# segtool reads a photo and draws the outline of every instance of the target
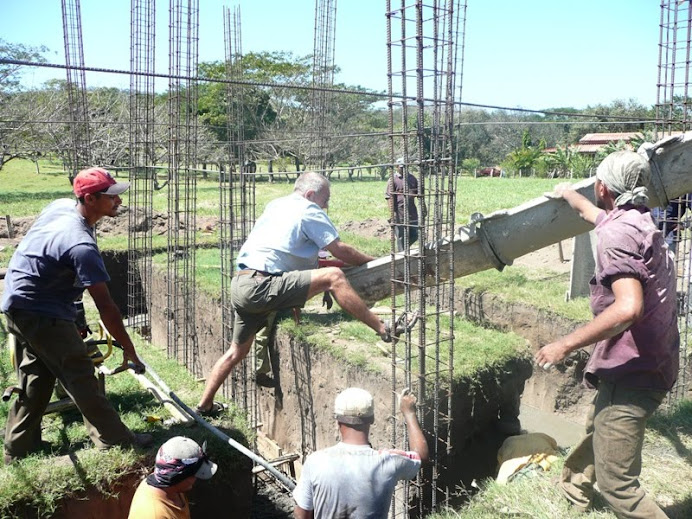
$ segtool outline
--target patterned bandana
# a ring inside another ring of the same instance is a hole
[[[154,472],[147,477],[147,484],[153,487],[160,488],[167,488],[177,484],[191,476],[195,476],[202,465],[209,461],[205,452],[206,448],[206,441],[195,457],[179,458],[168,452],[166,443],[160,448],[157,454]]]

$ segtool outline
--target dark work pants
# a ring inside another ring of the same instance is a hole
[[[397,246],[397,251],[401,252],[405,250],[405,245],[406,231],[408,228],[408,237],[409,241],[408,244],[410,248],[418,239],[418,233],[417,222],[412,222],[409,226],[401,225],[396,225],[394,229]]]
[[[22,310],[12,311],[7,315],[8,331],[16,336],[15,357],[20,393],[10,406],[5,433],[5,456],[14,459],[21,458],[39,449],[41,442],[41,419],[50,399],[57,377],[82,414],[87,431],[94,444],[100,448],[131,444],[133,435],[121,420],[118,414],[104,395],[100,392],[92,360],[88,357],[85,344],[73,322],[48,317]]]
[[[586,435],[565,460],[560,486],[563,492],[571,502],[583,509],[590,507],[593,497],[593,486],[597,481],[600,492],[618,518],[645,519],[662,519],[667,517],[653,499],[646,494],[639,484],[642,462],[642,451],[646,422],[663,400],[667,392],[663,391],[627,388],[601,381],[587,420]]]

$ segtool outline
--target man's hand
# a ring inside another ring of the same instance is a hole
[[[399,406],[405,421],[409,438],[410,449],[418,454],[422,462],[427,462],[429,458],[429,454],[427,442],[419,424],[416,412],[416,398],[409,388],[405,388],[399,396]]]
[[[132,352],[123,352],[123,365],[127,365],[129,361],[134,365],[133,369],[136,374],[144,374],[146,370],[146,366],[142,360],[138,357],[137,353],[133,350]]]
[[[548,198],[553,198],[557,199],[564,198],[564,192],[573,190],[572,184],[568,182],[563,182],[558,184],[554,187],[553,191],[543,194]]]
[[[411,415],[416,416],[416,406],[417,400],[415,396],[408,387],[402,391],[402,392],[399,398],[399,404],[402,414],[406,417]]]
[[[570,351],[562,341],[556,341],[545,346],[537,352],[534,358],[537,365],[542,368],[546,369],[564,360]]]

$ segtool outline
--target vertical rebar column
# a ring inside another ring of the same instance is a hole
[[[71,143],[71,147],[66,156],[70,183],[80,170],[90,165],[90,143],[88,110],[85,75],[80,0],[62,0],[62,13],[66,69],[66,86],[68,95],[70,119],[69,124]]]
[[[334,78],[334,53],[336,10],[336,0],[315,0],[315,16],[313,62],[313,73],[311,97],[311,132],[307,132],[312,141],[308,163],[311,168],[325,173],[332,161],[329,157],[329,141],[327,135],[328,118],[331,96],[328,90],[333,86]]]
[[[150,338],[151,330],[152,248],[152,229],[154,177],[156,173],[154,151],[154,105],[155,39],[155,0],[131,0],[131,46],[130,65],[131,69],[129,98],[130,110],[129,138],[130,142],[130,188],[128,192],[128,222],[129,226],[128,241],[128,326],[135,327],[143,337]]]
[[[387,2],[387,31],[390,153],[392,161],[403,167],[400,211],[396,211],[397,200],[392,205],[392,258],[395,251],[395,232],[400,232],[403,241],[404,277],[398,279],[392,269],[392,320],[403,313],[407,315],[417,312],[420,318],[418,327],[404,335],[392,351],[392,394],[401,390],[401,384],[417,391],[421,423],[430,441],[431,464],[422,471],[416,482],[396,493],[392,507],[392,517],[406,516],[413,507],[420,516],[447,502],[450,494],[443,470],[451,448],[451,409],[454,349],[453,282],[442,274],[453,267],[453,250],[448,238],[454,234],[455,202],[457,161],[454,128],[454,107],[459,97],[455,79],[460,55],[458,51],[460,15],[466,12],[458,0],[407,3],[403,0],[396,10]],[[406,430],[392,397],[392,415],[397,417],[392,437],[395,447],[406,448]],[[433,243],[434,255],[426,259],[417,249]],[[408,203],[412,197],[416,200],[418,219]],[[410,229],[415,229],[419,237],[417,243],[412,243]],[[393,184],[396,173],[392,167],[389,182]],[[411,184],[407,175],[414,175],[416,182]],[[433,272],[432,281],[424,275]]]
[[[222,288],[221,300],[222,308],[222,352],[229,348],[232,342],[234,313],[231,302],[231,288],[236,257],[254,222],[254,198],[255,178],[245,158],[244,127],[244,88],[236,83],[226,83],[227,144],[227,172],[220,174],[220,241]],[[257,368],[256,351],[252,348],[249,355],[234,369],[230,377],[224,383],[223,389],[226,394],[230,394],[235,403],[246,412],[252,428],[257,427],[258,421],[257,393],[253,375]],[[243,79],[241,14],[238,6],[232,11],[224,6],[223,11],[226,70],[226,79],[238,81]]]
[[[675,133],[690,130],[689,114],[691,101],[689,96],[692,29],[692,6],[689,1],[683,3],[676,0],[661,0],[658,78],[656,109],[656,140]],[[677,278],[677,294],[680,337],[680,368],[676,384],[671,391],[668,398],[668,405],[677,402],[685,396],[688,385],[688,343],[690,335],[690,287],[692,280],[691,241],[690,237],[691,195],[688,194],[671,202],[667,208],[659,208],[659,226],[674,252]]]
[[[168,290],[167,294],[168,312],[168,354],[184,364],[193,375],[202,375],[196,330],[195,308],[196,302],[195,288],[196,272],[196,172],[197,122],[197,82],[191,78],[197,75],[199,14],[198,0],[170,0],[169,45],[169,94],[168,205]]]

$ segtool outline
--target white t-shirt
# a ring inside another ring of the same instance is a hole
[[[253,228],[247,240],[240,249],[237,261],[239,268],[249,268],[274,273],[308,270],[318,268],[318,252],[338,238],[338,233],[328,216],[319,206],[296,193],[276,199],[269,203]]]
[[[314,518],[380,519],[387,516],[393,492],[398,481],[411,479],[415,477],[421,465],[421,460],[417,453],[390,449],[376,450],[367,445],[356,445],[340,443],[332,447],[312,453],[307,459],[303,467],[301,478],[293,492],[293,496],[298,506],[305,510],[314,510]]]

